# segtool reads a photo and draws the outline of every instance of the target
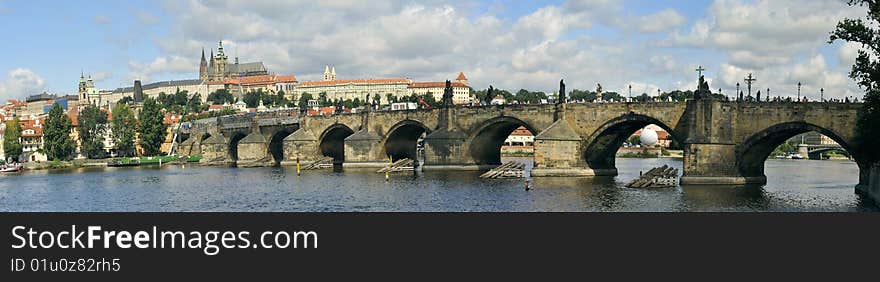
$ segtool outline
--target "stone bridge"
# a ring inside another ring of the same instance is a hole
[[[389,159],[415,158],[418,139],[424,135],[425,153],[425,170],[438,169],[478,170],[500,165],[500,148],[508,135],[521,125],[535,134],[535,166],[532,177],[616,175],[615,153],[630,135],[648,124],[655,124],[665,129],[684,150],[683,184],[741,185],[765,183],[764,162],[776,147],[797,134],[815,131],[832,138],[852,154],[861,169],[859,190],[867,189],[867,164],[855,144],[856,120],[862,104],[822,103],[752,103],[700,99],[677,103],[585,103],[459,107],[425,110],[370,112],[324,116],[277,115],[268,119],[257,116],[228,117],[196,122],[189,131],[188,138],[178,149],[181,154],[202,154],[202,163],[245,166],[284,165],[329,156],[346,167],[374,167],[386,165]]]

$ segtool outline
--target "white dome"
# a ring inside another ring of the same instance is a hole
[[[658,143],[658,136],[656,132],[652,129],[648,128],[644,128],[641,133],[639,138],[643,146],[652,146]]]

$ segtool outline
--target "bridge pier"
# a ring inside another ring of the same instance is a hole
[[[310,130],[303,128],[301,128],[283,139],[283,150],[284,160],[281,161],[281,166],[296,165],[297,159],[301,162],[307,162],[316,160],[322,157],[319,141],[315,135]]]
[[[200,164],[205,165],[229,165],[235,162],[230,159],[227,140],[221,133],[216,133],[211,136],[202,142],[202,159],[200,160]]]
[[[856,188],[856,193],[871,200],[875,205],[880,206],[880,162],[869,165],[860,165],[860,181]]]
[[[189,138],[178,145],[177,153],[178,155],[187,156],[196,155],[200,154],[200,150],[196,149],[194,155],[194,148],[199,148],[200,144],[196,145],[196,140],[199,140],[199,144],[202,137],[201,133],[196,135],[193,135]]]
[[[582,156],[583,154],[583,141],[580,135],[575,132],[568,121],[564,119],[560,119],[555,122],[549,127],[535,137],[535,144],[534,155],[535,165],[531,172],[531,177],[575,177],[605,175],[609,174],[616,175],[617,173],[616,168],[612,171],[593,170],[587,167]]]
[[[686,144],[685,148],[683,164],[683,175],[681,179],[681,184],[686,185],[733,185],[762,184],[766,184],[766,176],[743,176],[738,169],[735,149],[736,145],[730,144]]]
[[[258,129],[252,132],[239,141],[237,148],[238,158],[235,163],[239,167],[259,167],[272,166],[273,164],[270,156],[268,152],[268,142]]]
[[[467,142],[467,136],[462,132],[445,128],[441,128],[424,137],[424,163],[423,170],[460,170],[469,171],[489,169],[497,165],[478,165],[470,155],[470,148]]]
[[[343,164],[343,168],[380,168],[385,166],[389,163],[387,157],[383,153],[384,151],[381,144],[383,139],[380,135],[365,128],[345,138],[344,142],[345,160]]]

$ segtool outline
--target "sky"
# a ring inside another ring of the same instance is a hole
[[[241,62],[263,61],[271,73],[296,75],[299,81],[319,80],[326,65],[335,65],[339,79],[404,77],[420,81],[444,81],[464,71],[474,89],[493,87],[515,91],[521,88],[550,92],[557,89],[559,80],[564,78],[568,89],[595,89],[600,82],[605,90],[626,94],[631,84],[635,95],[660,91],[696,89],[697,67],[702,66],[712,89],[731,96],[750,72],[758,79],[752,89],[771,89],[771,96],[796,96],[798,82],[803,83],[802,94],[815,99],[824,87],[826,97],[863,96],[848,74],[859,48],[856,44],[840,42],[828,44],[828,35],[840,19],[864,17],[865,9],[847,6],[843,0],[754,0],[632,1],[605,0],[527,1],[426,0],[422,1],[291,0],[57,1],[35,0],[0,0],[0,26],[4,27],[4,43],[0,45],[0,102],[44,92],[75,94],[80,73],[91,74],[98,89],[112,89],[131,85],[136,78],[148,82],[197,78],[201,51],[211,52],[222,39],[228,57],[239,57]]]

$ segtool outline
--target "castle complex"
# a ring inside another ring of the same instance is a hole
[[[212,49],[210,55],[210,60],[206,60],[204,50],[202,50],[199,72],[199,78],[203,81],[222,81],[228,78],[236,78],[250,76],[267,75],[268,71],[262,62],[240,63],[237,57],[234,59],[234,63],[231,65],[228,64],[228,58],[224,51],[221,40],[218,45],[218,52],[216,57]]]

